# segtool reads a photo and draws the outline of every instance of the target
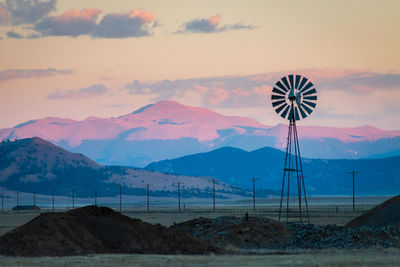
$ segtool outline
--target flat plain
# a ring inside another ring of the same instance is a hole
[[[128,255],[124,254],[114,255],[109,254],[67,257],[43,257],[39,258],[17,257],[6,257],[0,256],[0,265],[5,266],[124,266],[132,265],[137,266],[275,266],[392,266],[400,264],[400,249],[377,249],[356,249],[346,250],[332,249],[316,250],[312,249],[304,250],[257,250],[258,255],[234,255],[207,255],[195,256],[173,255]],[[122,209],[123,214],[154,224],[161,224],[167,226],[200,217],[213,218],[221,216],[228,216],[243,217],[247,212],[249,216],[265,217],[277,220],[279,207],[275,205],[267,205],[261,200],[254,211],[252,205],[218,206],[214,212],[210,207],[199,206],[182,209],[180,213],[175,207],[154,207],[148,212],[142,207],[126,207]],[[375,206],[376,202],[389,197],[381,198],[366,198],[356,206],[356,212],[352,211],[352,205],[340,198],[328,198],[323,201],[315,202],[309,206],[310,222],[314,224],[324,225],[331,224],[343,225],[352,219]],[[44,209],[40,211],[13,211],[9,209],[0,214],[0,236],[5,233],[33,219],[42,212],[52,211]],[[280,220],[286,221],[285,213]],[[60,209],[56,211],[64,211],[67,209]]]

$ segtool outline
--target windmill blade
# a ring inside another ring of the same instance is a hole
[[[303,99],[310,100],[317,100],[317,96],[304,96]]]
[[[283,112],[282,111],[281,117],[285,118],[286,120],[286,116],[288,112],[290,106],[288,104]]]
[[[286,76],[281,79],[287,88],[290,90],[291,88],[287,80]]]
[[[294,108],[295,112],[295,120],[300,120],[299,113],[297,107]]]
[[[285,92],[287,92],[289,89],[284,86],[279,80],[276,84],[276,86],[277,86]]]
[[[288,106],[286,103],[284,104],[283,105],[279,107],[275,110],[277,114],[278,113],[279,114],[284,108]]]
[[[304,85],[308,80],[307,78],[303,77],[303,78],[298,88],[298,90],[301,90]]]
[[[286,100],[280,100],[282,101],[277,101],[272,103],[272,106],[275,107],[282,104],[282,103],[286,103]]]
[[[292,75],[287,76],[289,77],[290,86],[292,87],[290,87],[291,89],[294,88],[294,78],[293,80],[294,76]]]
[[[313,89],[306,91],[308,92],[303,93],[303,96],[310,95],[316,93],[316,91],[313,87]]]
[[[285,97],[286,96],[276,95],[272,95],[271,98],[271,100],[280,99],[284,99]]]
[[[307,117],[307,115],[304,111],[301,105],[298,105],[298,108],[300,112],[303,119]]]
[[[284,104],[276,109],[275,108],[275,112],[279,114],[279,112],[282,112],[280,111],[289,105],[285,103],[286,104]]]
[[[301,77],[300,75],[296,75],[295,88],[299,88],[298,87]]]
[[[312,112],[312,109],[311,109],[305,105],[303,104],[301,104],[301,107],[305,109],[308,113],[309,114],[313,113]]]
[[[306,100],[305,100],[302,102],[314,108],[316,107],[316,104],[308,101]]]
[[[305,92],[306,91],[313,86],[312,82],[309,82],[301,91],[301,92]]]
[[[273,92],[278,94],[285,95],[286,93],[280,90],[275,87],[274,87],[272,91]]]

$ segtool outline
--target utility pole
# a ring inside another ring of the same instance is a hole
[[[215,185],[216,181],[215,179],[211,179],[210,181],[212,184],[212,188],[213,204],[213,210],[215,213]]]
[[[72,189],[72,207],[74,210],[74,189]]]
[[[94,206],[97,207],[97,188],[94,188]]]
[[[36,206],[36,192],[32,193],[34,194],[34,206]]]
[[[149,197],[150,193],[149,188],[150,184],[147,184],[147,211],[149,214]]]
[[[353,191],[353,213],[355,210],[355,175],[361,173],[359,172],[358,172],[353,169],[351,172],[347,172],[347,174],[352,174]]]
[[[180,205],[181,207],[181,184],[185,184],[183,183],[179,181],[177,181],[179,182],[174,184],[177,184],[178,188],[178,212],[182,211],[181,210]]]
[[[19,206],[19,192],[17,192],[17,206]]]
[[[2,192],[2,213],[4,213],[4,192]]]
[[[248,180],[252,180],[253,186],[253,211],[255,211],[255,181],[260,179],[258,178],[253,177]]]
[[[122,212],[122,187],[120,184],[120,197],[119,210],[121,214]]]
[[[52,210],[54,213],[54,202],[55,204],[54,197],[54,189],[52,192]]]

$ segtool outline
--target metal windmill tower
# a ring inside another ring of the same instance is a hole
[[[304,199],[307,220],[309,221],[309,217],[307,200],[300,150],[296,125],[296,121],[303,119],[310,115],[316,106],[317,94],[313,84],[307,78],[300,75],[289,75],[284,77],[276,83],[273,89],[271,98],[273,107],[278,114],[285,119],[289,120],[289,125],[284,169],[279,214],[279,221],[281,220],[282,208],[285,204],[283,202],[286,197],[286,220],[289,221],[290,201],[290,197],[297,196],[298,202],[298,216],[302,223],[302,203]]]

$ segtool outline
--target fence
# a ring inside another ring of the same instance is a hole
[[[39,192],[25,192],[7,191],[1,193],[1,211],[30,209],[55,210],[75,208],[88,205],[105,206],[112,208],[121,212],[134,210],[137,212],[195,212],[199,213],[206,212],[232,213],[232,209],[258,213],[274,213],[279,212],[279,204],[280,198],[276,197],[264,198],[260,198],[256,199],[251,196],[243,196],[237,199],[223,199],[216,197],[214,192],[207,198],[185,198],[181,196],[180,191],[176,192],[176,197],[151,196],[152,191],[147,189],[147,193],[143,195],[126,195],[120,187],[119,195],[111,196],[101,194],[102,190],[94,187],[93,191],[76,191],[72,189],[67,193],[58,193],[52,190],[51,194],[46,194]],[[315,213],[322,212],[338,213],[349,212],[352,210],[352,197],[332,197],[327,203],[327,197],[320,198],[311,196],[309,199],[309,209]],[[357,197],[356,213],[362,212],[368,210],[377,204],[389,198],[390,197],[377,197],[371,200],[371,197]],[[296,209],[295,203],[292,210]],[[320,201],[324,198],[324,202]]]

